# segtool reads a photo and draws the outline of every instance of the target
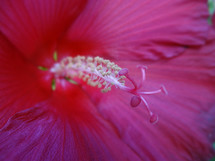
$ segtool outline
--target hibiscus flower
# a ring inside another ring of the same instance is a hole
[[[215,31],[208,26],[207,19],[207,2],[203,0],[178,0],[172,1],[144,0],[92,0],[88,1],[82,0],[0,0],[0,128],[0,160],[19,161],[28,160],[104,161],[175,160],[203,160],[210,159],[213,155],[212,143],[214,139],[215,93],[214,83],[215,71]],[[95,69],[88,71],[86,67],[96,68],[99,73],[95,73]],[[110,74],[101,72],[107,72],[109,64],[112,68]],[[155,93],[166,92],[165,86],[168,92],[168,96]],[[102,77],[98,74],[107,74],[108,77]],[[103,88],[105,93],[100,92],[99,86]],[[87,84],[84,79],[92,81]],[[143,93],[151,90],[156,92]],[[111,74],[114,79],[109,79]],[[76,65],[75,69],[70,67]]]

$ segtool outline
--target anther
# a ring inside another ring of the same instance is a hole
[[[82,80],[87,82],[88,85],[95,87],[102,88],[103,86],[102,92],[107,92],[111,90],[111,86],[115,85],[116,86],[124,86],[123,81],[124,77],[119,79],[119,71],[122,69],[114,63],[108,60],[106,60],[100,57],[94,57],[96,58],[90,57],[79,56],[75,57],[67,57],[63,59],[60,63],[55,64],[53,68],[49,70],[57,76],[61,75],[58,73],[67,73],[66,77],[73,78],[77,78],[82,79]]]

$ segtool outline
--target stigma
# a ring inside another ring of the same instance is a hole
[[[81,85],[83,81],[87,83],[90,86],[98,88],[101,88],[101,92],[105,93],[110,91],[112,87],[113,87],[131,94],[132,96],[130,102],[130,107],[136,107],[142,104],[150,117],[149,122],[155,124],[158,120],[158,116],[152,112],[147,102],[144,98],[144,95],[151,95],[161,93],[168,94],[164,86],[161,86],[160,89],[152,91],[143,91],[142,88],[146,77],[145,72],[148,67],[142,66],[137,66],[140,70],[142,75],[140,84],[137,84],[129,74],[128,68],[122,68],[113,62],[109,60],[98,57],[90,57],[80,56],[72,57],[68,56],[63,59],[59,62],[55,63],[53,67],[48,70],[54,74],[55,79],[62,78],[73,84],[77,85]],[[132,87],[125,85],[126,81],[130,81]]]

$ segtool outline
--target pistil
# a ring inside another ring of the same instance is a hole
[[[150,117],[150,122],[155,124],[158,120],[158,116],[151,111],[149,106],[147,102],[142,95],[151,95],[161,93],[167,94],[167,91],[163,85],[159,90],[149,91],[142,91],[141,89],[143,86],[146,76],[144,71],[148,68],[144,66],[138,66],[142,74],[141,82],[139,86],[129,74],[127,67],[122,69],[118,65],[108,60],[104,59],[100,57],[90,57],[78,56],[76,57],[67,57],[62,60],[54,65],[49,71],[54,74],[56,79],[59,78],[64,78],[68,81],[74,84],[81,84],[81,80],[87,82],[87,84],[94,87],[101,88],[101,92],[107,92],[111,90],[112,86],[119,89],[129,93],[133,95],[130,102],[131,107],[135,107],[139,106],[142,102],[146,110]],[[132,83],[133,87],[129,87],[125,85],[126,78]]]

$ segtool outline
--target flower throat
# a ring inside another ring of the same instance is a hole
[[[130,107],[136,107],[142,103],[146,109],[147,113],[149,114],[151,123],[156,123],[158,120],[158,116],[151,111],[147,102],[143,96],[146,95],[150,95],[160,93],[168,94],[164,86],[157,90],[153,91],[142,91],[141,89],[143,85],[145,78],[145,70],[148,68],[144,66],[137,66],[140,70],[142,75],[141,82],[138,86],[136,83],[130,76],[127,68],[121,68],[114,63],[110,61],[97,56],[98,57],[90,57],[80,56],[72,57],[68,56],[63,59],[59,62],[55,63],[53,67],[49,71],[54,74],[54,78],[52,82],[52,88],[54,91],[56,87],[55,83],[55,79],[62,78],[73,84],[77,85],[81,85],[83,82],[87,82],[88,85],[97,88],[101,88],[101,92],[105,93],[106,92],[110,91],[113,86],[118,89],[132,94],[130,102]],[[125,86],[126,81],[130,81],[134,87]],[[53,59],[57,62],[57,56],[55,52]],[[39,69],[43,70],[43,67],[39,67]]]

